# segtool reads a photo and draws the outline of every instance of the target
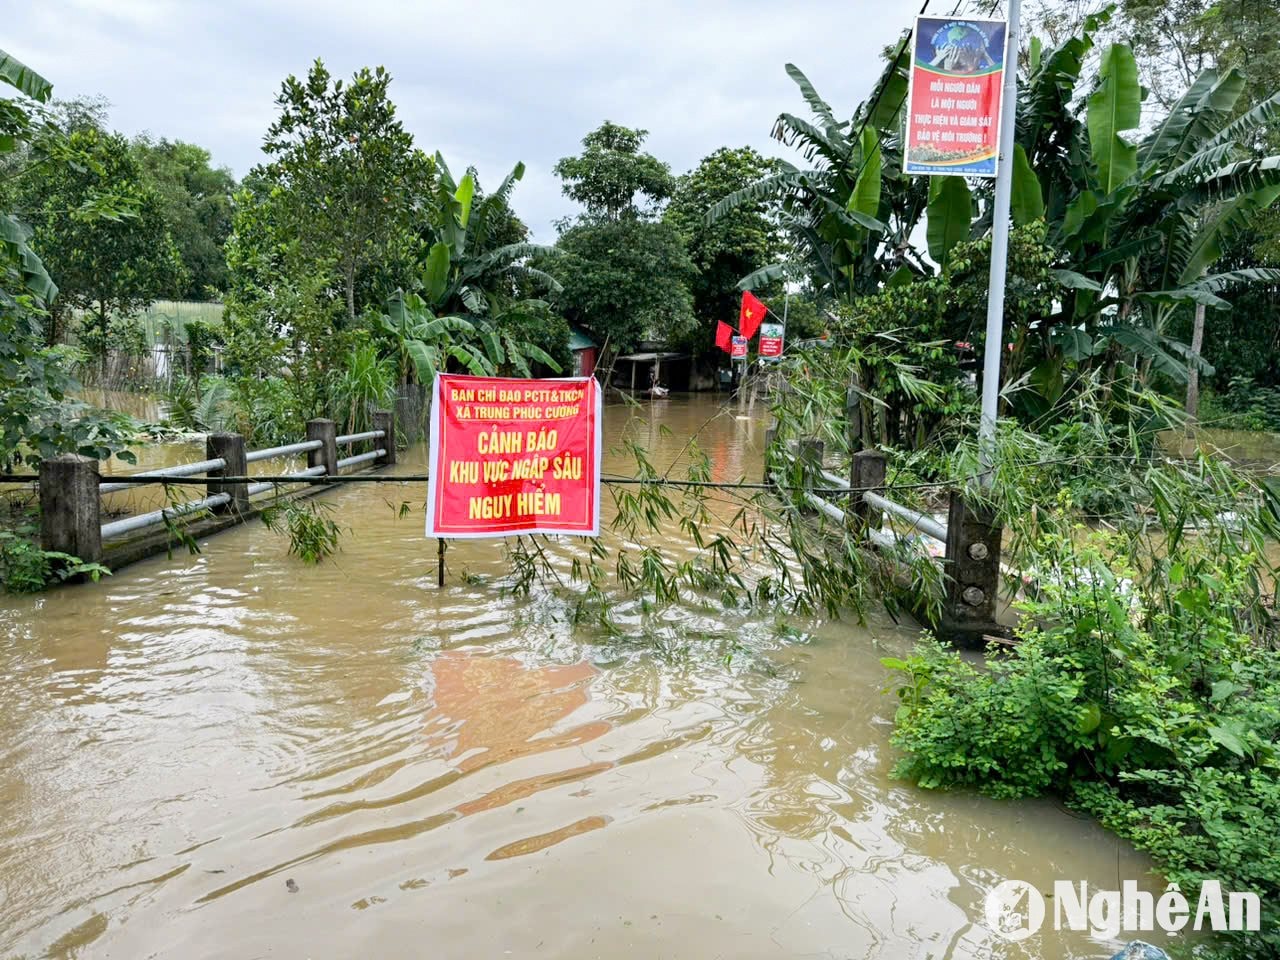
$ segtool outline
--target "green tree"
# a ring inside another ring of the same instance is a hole
[[[232,227],[232,198],[236,185],[229,168],[212,166],[209,151],[194,144],[164,139],[156,140],[144,135],[133,139],[131,149],[147,179],[161,199],[165,220],[185,268],[185,282],[170,293],[176,299],[200,300],[219,297],[226,287],[226,265],[223,247]]]
[[[607,121],[583,139],[583,153],[560,159],[552,170],[562,181],[564,194],[581,204],[593,218],[612,220],[641,217],[655,212],[658,206],[673,194],[675,182],[668,165],[640,150],[648,134],[646,130],[628,128]]]
[[[775,260],[780,254],[780,232],[775,218],[764,203],[746,204],[709,224],[705,214],[720,200],[777,170],[777,161],[766,159],[750,147],[733,148],[723,147],[704,158],[694,170],[680,178],[663,218],[679,231],[696,271],[692,286],[695,314],[703,327],[717,320],[732,321],[736,315],[740,293],[737,281]]]
[[[36,163],[19,184],[16,201],[18,211],[33,227],[32,245],[58,283],[62,294],[53,310],[50,343],[64,331],[67,307],[86,310],[86,341],[92,349],[104,349],[109,317],[139,311],[183,282],[184,268],[167,226],[162,199],[147,181],[124,137],[90,128],[71,133],[66,139],[66,150],[91,158],[92,163]]]
[[[689,335],[695,325],[690,287],[697,275],[678,233],[669,223],[634,221],[578,224],[563,232],[558,241],[556,271],[563,279],[563,301],[572,319],[589,329],[615,353],[634,349],[642,339],[676,340]]]
[[[575,224],[565,223],[557,243],[557,272],[564,286],[561,300],[573,320],[589,328],[614,351],[631,350],[640,340],[652,337],[674,340],[689,334],[694,324],[692,292],[695,270],[675,225],[655,219],[662,204],[676,187],[667,165],[640,150],[647,133],[607,122],[584,137],[582,154],[561,159],[554,168],[563,181],[563,192],[586,208]]]
[[[46,308],[58,295],[58,289],[31,242],[31,230],[6,205],[0,208],[0,471],[23,461],[73,452],[102,458],[122,449],[127,439],[121,419],[101,416],[71,398],[77,386],[68,369],[64,354],[44,347]],[[12,184],[24,187],[29,178],[51,178],[60,167],[95,169],[99,162],[93,155],[76,152],[45,110],[53,87],[39,75],[0,50],[0,81],[17,91],[17,96],[0,97],[0,160]],[[98,203],[82,209],[85,220],[107,216],[122,216],[130,211]]]
[[[366,304],[357,301],[357,278],[369,267],[378,265],[413,226],[413,200],[429,187],[433,167],[400,122],[387,92],[391,78],[384,68],[358,70],[349,84],[333,79],[319,59],[303,81],[292,75],[286,79],[276,100],[281,113],[269,128],[263,147],[271,161],[254,172],[267,184],[277,236],[281,242],[296,242],[299,255],[312,263],[330,265],[345,303],[349,324]]]
[[[743,289],[754,289],[785,276],[808,278],[819,298],[847,303],[876,292],[888,281],[932,275],[933,269],[912,240],[927,208],[933,234],[936,222],[956,219],[956,208],[970,209],[968,190],[960,178],[938,198],[930,198],[928,178],[902,176],[900,132],[907,85],[907,52],[895,47],[872,95],[857,108],[851,121],[837,120],[832,106],[820,96],[803,72],[792,63],[785,66],[813,115],[811,120],[788,113],[778,115],[773,137],[802,151],[807,169],[779,161],[776,171],[725,197],[711,208],[707,218],[713,222],[764,202],[775,206],[788,239],[786,260],[760,268],[740,281]],[[937,263],[945,261],[945,249],[938,254],[931,245]]]

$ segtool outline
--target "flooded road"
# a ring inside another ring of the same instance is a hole
[[[422,487],[351,485],[325,497],[349,533],[335,561],[308,568],[287,554],[288,543],[253,522],[205,541],[203,555],[146,560],[105,581],[28,598],[3,597],[0,638],[0,958],[17,957],[840,957],[857,958],[1108,957],[1116,945],[1054,931],[1013,945],[983,927],[983,893],[1007,877],[1049,888],[1059,878],[1114,890],[1127,878],[1156,890],[1146,860],[1098,828],[1049,802],[1000,803],[969,795],[924,793],[889,777],[895,754],[888,742],[895,704],[878,658],[908,652],[917,630],[878,618],[866,626],[741,613],[711,617],[703,609],[674,612],[659,648],[635,638],[605,638],[565,624],[550,604],[504,598],[492,580],[506,569],[495,541],[451,547],[448,586],[435,588],[435,544],[422,538]],[[634,426],[661,467],[699,427],[718,479],[756,478],[762,427],[698,399],[657,404]],[[610,407],[608,437],[616,442],[630,414]],[[422,451],[411,451],[395,470],[423,470]],[[617,619],[639,626],[639,614],[623,608]],[[416,508],[397,520],[401,500]],[[618,459],[605,472],[630,472]]]

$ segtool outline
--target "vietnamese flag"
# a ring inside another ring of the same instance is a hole
[[[731,352],[731,344],[733,331],[731,327],[722,321],[718,322],[715,337],[715,345],[726,352]]]
[[[749,340],[755,335],[763,320],[767,309],[764,304],[749,291],[744,291],[741,304],[739,329],[741,335]]]

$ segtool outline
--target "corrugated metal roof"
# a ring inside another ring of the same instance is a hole
[[[571,334],[569,342],[569,350],[576,351],[594,348],[598,346],[584,331],[576,327],[571,327]]]

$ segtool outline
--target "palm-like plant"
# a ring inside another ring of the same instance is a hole
[[[1136,61],[1127,45],[1113,44],[1101,54],[1098,77],[1086,97],[1075,95],[1100,19],[1090,18],[1081,33],[1050,52],[1032,44],[1029,75],[1020,96],[1018,140],[1035,178],[1023,187],[1035,192],[1050,224],[1049,243],[1060,250],[1058,277],[1065,289],[1060,312],[1036,324],[1051,364],[1056,349],[1085,366],[1095,357],[1112,366],[1122,354],[1133,356],[1138,374],[1154,369],[1183,381],[1199,355],[1164,335],[1170,315],[1179,308],[1229,307],[1219,294],[1239,284],[1280,281],[1280,271],[1258,268],[1211,273],[1231,235],[1280,196],[1280,156],[1258,156],[1259,132],[1280,118],[1280,92],[1235,118],[1245,82],[1237,70],[1205,70],[1150,134],[1138,139],[1142,101]]]
[[[518,163],[493,193],[478,198],[475,177],[470,171],[456,183],[442,155],[436,154],[437,184],[429,205],[432,211],[430,229],[433,238],[417,291],[396,293],[390,300],[380,325],[397,343],[400,381],[427,384],[451,362],[473,375],[493,375],[509,371],[529,377],[534,361],[559,372],[559,364],[538,346],[517,340],[506,331],[505,319],[514,319],[539,301],[511,300],[517,279],[528,278],[557,293],[561,288],[555,279],[528,264],[528,257],[547,248],[526,242],[498,244],[492,242],[514,184],[523,177],[524,164]]]
[[[482,317],[436,316],[418,294],[400,292],[392,297],[381,320],[382,328],[392,336],[399,349],[398,364],[401,382],[431,383],[436,373],[446,368],[450,361],[472,375],[491,376],[510,371],[522,376],[532,376],[531,363],[538,362],[559,373],[560,365],[539,346],[518,340],[505,332],[503,320],[537,301],[521,301],[510,305],[492,319]]]
[[[781,225],[789,235],[794,253],[788,262],[766,266],[740,281],[747,290],[784,276],[808,275],[819,293],[846,302],[875,291],[898,271],[900,279],[933,271],[909,239],[929,204],[928,186],[921,179],[902,176],[901,121],[906,89],[907,54],[900,52],[879,79],[872,97],[858,107],[851,119],[840,122],[801,70],[791,63],[785,67],[814,115],[812,122],[787,112],[778,117],[772,134],[779,141],[800,148],[810,167],[803,170],[783,161],[780,171],[724,198],[707,212],[710,223],[745,203],[774,202],[779,209]]]
[[[438,313],[486,313],[488,309],[487,293],[504,280],[510,283],[519,278],[527,278],[543,285],[550,291],[559,293],[560,285],[552,277],[527,263],[532,255],[547,252],[547,248],[537,244],[522,242],[493,245],[493,238],[514,186],[524,175],[524,163],[517,163],[495,191],[477,199],[476,177],[470,171],[456,183],[443,157],[436,154],[437,175],[435,193],[430,202],[431,213],[429,231],[434,238],[427,257],[420,292],[427,304]]]

